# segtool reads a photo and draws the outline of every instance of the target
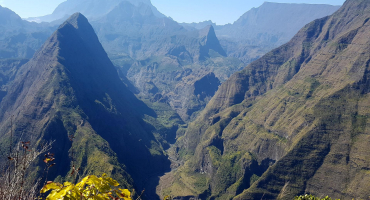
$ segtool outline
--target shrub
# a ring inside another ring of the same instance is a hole
[[[109,200],[111,199],[116,200],[120,199],[127,200],[132,200],[130,191],[126,189],[116,188],[120,185],[117,181],[109,177],[105,174],[104,174],[99,178],[94,175],[86,176],[88,177],[83,178],[81,182],[77,183],[76,185],[69,182],[62,184],[49,181],[46,185],[42,188],[41,193],[45,193],[51,190],[49,194],[46,198],[46,200],[100,200]]]
[[[327,196],[323,198],[319,198],[312,195],[311,195],[305,194],[307,195],[303,195],[295,197],[295,199],[293,200],[332,200],[331,198]],[[340,199],[335,199],[338,200]]]
[[[11,146],[9,151],[8,160],[5,166],[2,166],[3,170],[1,170],[0,177],[0,199],[3,200],[28,200],[37,198],[38,194],[38,189],[40,186],[40,180],[31,180],[26,178],[27,171],[34,160],[42,154],[50,149],[52,142],[42,146],[40,149],[30,148],[30,142],[20,142],[14,147]]]

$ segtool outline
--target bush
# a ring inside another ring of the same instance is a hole
[[[323,198],[319,198],[312,195],[311,195],[305,194],[307,195],[303,195],[295,197],[295,199],[293,200],[332,200],[331,198],[327,196]],[[335,199],[338,200],[340,199]]]
[[[49,194],[46,198],[46,200],[61,200],[59,199],[68,200],[109,200],[111,199],[116,200],[120,199],[127,200],[132,200],[130,191],[126,189],[116,188],[120,185],[117,181],[109,177],[105,174],[104,174],[99,178],[94,175],[86,176],[88,177],[83,178],[81,182],[77,183],[76,185],[69,182],[66,182],[63,184],[53,182],[49,182],[42,188],[41,193],[45,193],[51,190]]]
[[[2,169],[0,173],[0,199],[3,200],[26,200],[35,199],[39,196],[38,189],[40,186],[40,179],[36,180],[31,180],[26,177],[27,171],[32,163],[37,158],[42,154],[50,149],[52,142],[43,145],[40,149],[30,148],[30,142],[20,142],[13,147],[11,146],[9,151],[8,160],[5,165],[1,167]]]

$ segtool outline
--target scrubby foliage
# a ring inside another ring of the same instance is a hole
[[[117,200],[121,199],[126,200],[132,200],[130,191],[126,189],[116,188],[120,185],[117,181],[109,177],[104,173],[101,178],[94,175],[88,176],[82,179],[82,181],[76,184],[66,182],[63,184],[53,182],[49,182],[42,188],[41,193],[45,193],[51,190],[49,194],[46,198],[46,200],[60,200],[58,199],[70,200],[112,200],[110,199]]]
[[[51,142],[45,145],[38,149],[30,147],[30,142],[20,142],[14,147],[11,146],[9,151],[8,160],[4,166],[2,166],[2,170],[0,173],[0,199],[3,200],[27,200],[34,199],[38,197],[38,191],[37,191],[40,186],[40,180],[34,180],[26,178],[27,171],[32,163],[40,155],[49,150],[51,146]]]
[[[295,199],[293,200],[332,200],[331,198],[327,196],[323,198],[315,197],[316,196],[305,194],[307,195],[303,195],[295,197]],[[341,200],[339,199],[334,199],[337,200]]]

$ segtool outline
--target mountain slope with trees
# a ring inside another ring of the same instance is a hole
[[[337,198],[367,198],[368,193],[368,143],[368,106],[368,71],[370,55],[369,25],[370,13],[370,2],[362,0],[347,0],[343,7],[330,16],[313,21],[301,29],[290,42],[270,52],[234,75],[221,86],[206,108],[189,127],[183,137],[179,139],[172,154],[186,164],[162,177],[157,192],[161,194],[171,193],[175,196],[186,196],[211,197],[217,199],[291,199],[298,194],[311,193],[321,197],[327,195]]]

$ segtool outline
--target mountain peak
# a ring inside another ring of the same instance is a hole
[[[222,56],[226,56],[226,54],[219,41],[215,33],[215,31],[212,25],[209,25],[204,28],[200,30],[199,31],[199,38],[201,38],[200,45],[201,45],[200,52],[200,60],[204,59],[205,57],[209,57],[209,51],[212,50],[216,52]]]
[[[102,19],[110,21],[110,22],[115,21],[118,23],[122,23],[122,20],[133,19],[139,19],[144,16],[147,17],[154,17],[154,15],[152,9],[149,5],[143,3],[139,3],[137,6],[128,1],[122,1],[104,17]]]
[[[80,12],[76,12],[67,19],[59,28],[60,29],[68,24],[73,26],[76,29],[78,29],[82,27],[91,26],[88,21],[86,17],[82,14]]]
[[[20,25],[22,24],[22,20],[20,16],[18,15],[13,11],[8,8],[0,6],[0,25],[2,24],[13,23],[15,25],[16,22],[19,26]]]
[[[88,46],[91,49],[96,50],[93,52],[98,54],[96,55],[107,55],[103,48],[93,28],[86,17],[82,14],[78,12],[76,13],[75,13],[66,20],[58,29],[54,34],[57,35],[62,35],[66,37],[68,37],[76,34],[80,38],[84,41],[84,45]],[[99,57],[98,59],[103,58],[100,56]],[[64,38],[62,38],[57,39],[60,40]]]
[[[205,37],[207,37],[213,34],[215,35],[215,33],[214,29],[212,25],[207,25],[207,26],[200,30],[199,32],[199,36],[200,38]]]
[[[340,9],[339,12],[346,11],[354,10],[358,9],[359,11],[362,10],[368,10],[370,7],[370,1],[364,0],[346,0],[343,5]]]

